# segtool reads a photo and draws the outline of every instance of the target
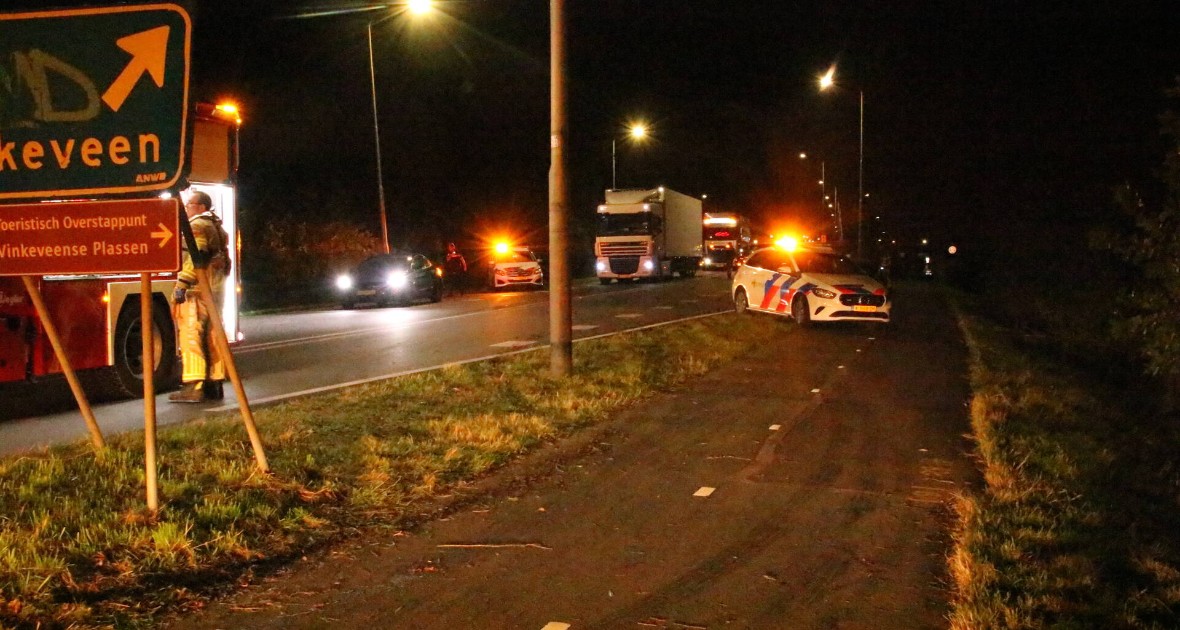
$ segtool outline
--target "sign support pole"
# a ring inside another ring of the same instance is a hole
[[[235,391],[245,426],[251,442],[258,467],[265,474],[270,471],[263,445],[249,405],[245,390],[238,373],[232,356],[220,313],[209,289],[211,285],[207,266],[195,266],[194,270],[198,278],[198,295],[208,310],[216,350],[225,364],[227,372]]]
[[[144,407],[145,431],[145,465],[146,499],[147,507],[154,516],[159,510],[156,430],[157,426],[154,377],[155,363],[153,303],[150,273],[140,273],[140,287],[141,323]],[[161,356],[160,361],[173,360],[173,358]]]
[[[55,326],[53,324],[39,290],[31,276],[23,275],[22,279],[25,287],[32,300],[43,325],[46,333],[69,384],[90,434],[91,440],[96,450],[102,450],[105,446],[105,441],[83,390],[65,352]]]

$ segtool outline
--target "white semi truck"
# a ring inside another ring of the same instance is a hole
[[[678,273],[683,277],[693,277],[700,265],[703,251],[701,229],[703,217],[701,200],[663,187],[652,189],[606,190],[603,204],[598,207],[595,243],[596,273],[602,284],[607,284],[616,279],[664,279]]]

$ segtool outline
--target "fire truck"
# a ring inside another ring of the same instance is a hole
[[[71,365],[89,387],[101,387],[103,396],[142,396],[144,369],[140,314],[141,286],[139,274],[111,274],[103,275],[59,275],[34,278]],[[235,106],[198,104],[194,111],[190,160],[189,189],[181,195],[200,190],[209,194],[230,238],[231,276],[228,280],[222,317],[230,341],[240,340],[238,316],[241,295],[239,266],[240,240],[238,235],[236,183],[240,118]],[[20,277],[0,277],[0,383],[34,380],[63,372],[42,324]],[[175,387],[179,379],[176,327],[170,312],[175,272],[152,275],[154,382],[159,389]]]

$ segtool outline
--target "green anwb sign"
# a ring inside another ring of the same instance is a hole
[[[0,14],[0,199],[76,198],[107,194],[159,191],[173,187],[183,174],[192,22],[185,9],[172,3]]]

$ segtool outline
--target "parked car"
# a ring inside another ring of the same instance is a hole
[[[757,311],[792,317],[801,326],[815,321],[840,321],[844,320],[890,322],[892,305],[885,287],[860,269],[848,258],[826,247],[785,245],[765,248],[753,252],[735,271],[731,287],[731,294],[737,312]]]
[[[352,271],[336,277],[336,286],[343,308],[352,308],[361,303],[371,303],[380,306],[409,303],[418,300],[441,301],[443,292],[443,270],[424,255],[411,252],[394,252],[396,253],[375,255],[363,261]]]
[[[544,276],[540,264],[534,254],[526,247],[519,247],[497,246],[492,253],[489,281],[491,288],[496,289],[513,286],[532,286],[541,287],[544,283]]]

